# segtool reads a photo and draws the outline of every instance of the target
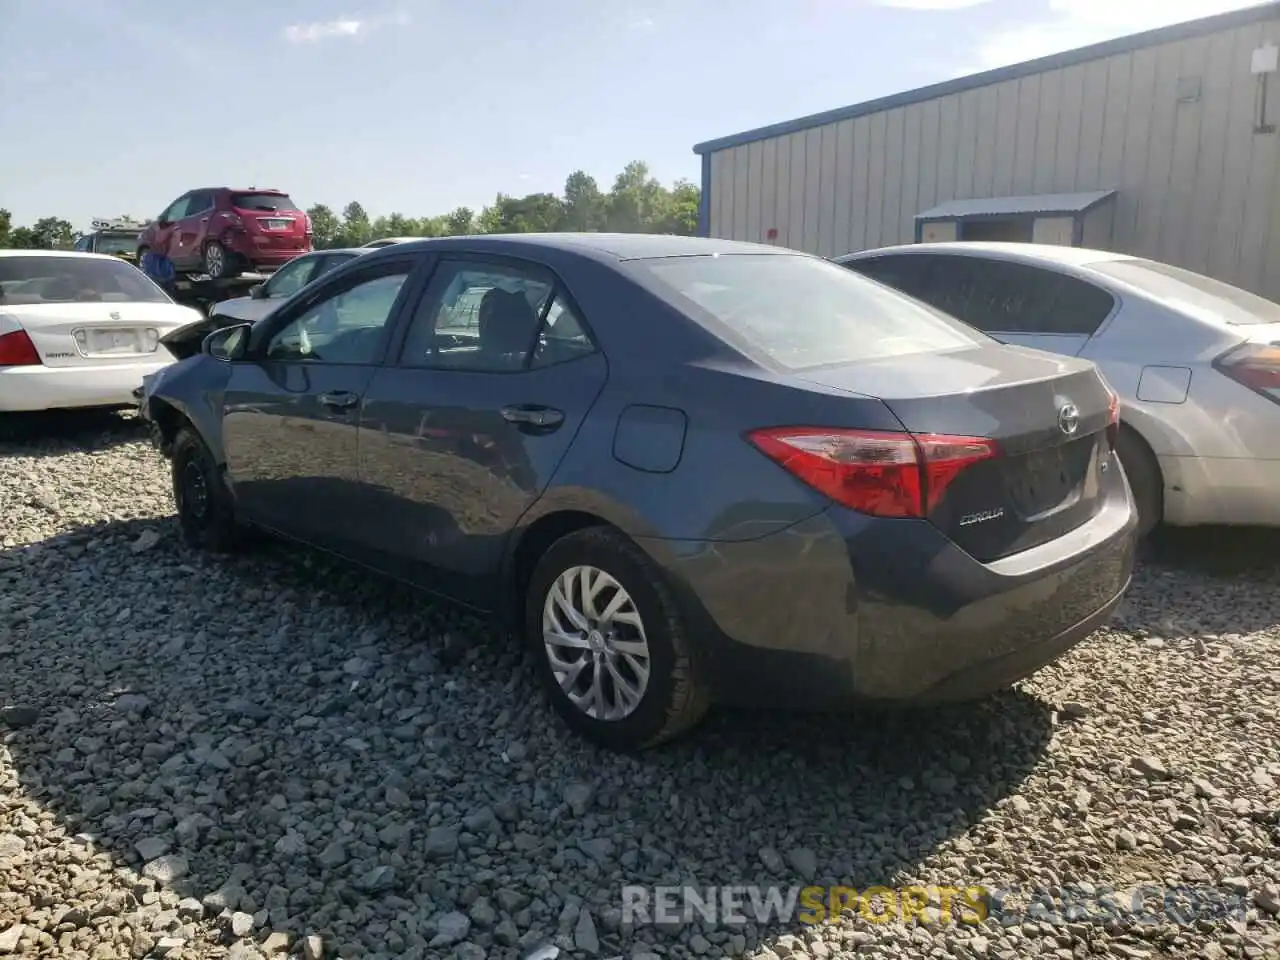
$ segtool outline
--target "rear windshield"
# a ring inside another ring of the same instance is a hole
[[[991,342],[988,338],[912,299],[833,263],[808,256],[736,254],[666,258],[636,261],[681,299],[693,317],[717,336],[747,352],[761,354],[770,362],[792,370],[961,348]]]
[[[1230,325],[1246,325],[1280,323],[1280,305],[1242,289],[1197,273],[1163,263],[1135,258],[1096,262],[1090,265],[1090,269],[1132,285],[1176,309],[1180,308],[1198,314],[1206,313]]]
[[[268,193],[259,193],[246,192],[231,194],[230,200],[233,207],[237,209],[255,211],[298,211],[299,209],[287,195]]]
[[[158,286],[132,265],[116,258],[106,259],[87,256],[0,256],[0,307],[5,305],[80,302],[143,302],[166,303],[171,300]]]
[[[139,235],[111,234],[99,234],[96,239],[95,246],[95,252],[110,254],[133,253],[138,249]]]

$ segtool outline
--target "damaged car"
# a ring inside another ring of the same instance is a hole
[[[651,747],[691,730],[712,703],[825,709],[870,701],[904,704],[979,699],[1049,664],[1108,620],[1131,580],[1137,516],[1116,448],[1119,402],[1091,362],[1002,344],[923,303],[818,257],[768,246],[688,237],[592,234],[449,237],[395,244],[352,258],[258,320],[203,332],[198,353],[147,379],[140,401],[170,464],[182,537],[198,549],[231,550],[249,525],[325,550],[492,617],[525,642],[553,708],[580,734],[616,750]]]

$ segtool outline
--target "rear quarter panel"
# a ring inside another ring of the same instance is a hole
[[[1280,408],[1222,375],[1212,366],[1215,358],[1247,338],[1247,327],[1222,329],[1173,312],[1130,293],[1119,292],[1123,304],[1112,320],[1091,339],[1079,356],[1095,361],[1122,400],[1122,419],[1140,433],[1157,456],[1198,457],[1237,457],[1276,456],[1280,443]],[[1189,383],[1184,400],[1163,402],[1139,398],[1139,386],[1145,376],[1162,375],[1161,367],[1172,368],[1166,375],[1189,370]]]

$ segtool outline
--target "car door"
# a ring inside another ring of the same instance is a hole
[[[174,239],[171,246],[172,251],[170,257],[176,265],[187,267],[199,264],[202,259],[202,243],[204,232],[210,217],[213,204],[213,192],[208,190],[191,191],[181,217],[174,221]]]
[[[412,314],[405,313],[398,343],[387,366],[377,371],[367,389],[360,430],[360,476],[378,505],[367,513],[370,563],[480,609],[492,609],[495,602],[493,585],[508,535],[546,486],[607,379],[607,366],[570,294],[552,272],[530,261],[456,254],[441,258]]]
[[[173,260],[175,255],[175,249],[179,222],[185,215],[192,197],[192,192],[181,196],[160,214],[153,227],[154,233],[150,246],[155,252]]]
[[[344,552],[361,523],[362,501],[358,490],[357,432],[366,389],[385,352],[389,334],[415,261],[397,257],[335,278],[278,310],[253,331],[249,357],[235,364],[224,394],[223,440],[228,478],[246,519],[319,546]]]

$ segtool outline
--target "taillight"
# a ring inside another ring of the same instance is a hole
[[[1118,440],[1120,420],[1120,398],[1116,392],[1107,385],[1108,401],[1108,415],[1106,433],[1109,444],[1114,449]]]
[[[1215,360],[1214,365],[1224,375],[1280,404],[1280,344],[1246,343],[1225,353]]]
[[[755,430],[747,438],[766,455],[802,481],[842,505],[859,512],[882,517],[927,517],[936,506],[956,477],[970,465],[998,456],[999,448],[995,440],[977,437],[821,428],[787,427]]]
[[[0,336],[0,367],[29,366],[41,364],[41,360],[37,351],[26,331],[21,329]]]
[[[313,233],[313,226],[312,219],[308,214],[304,214],[305,235],[311,236]]]

